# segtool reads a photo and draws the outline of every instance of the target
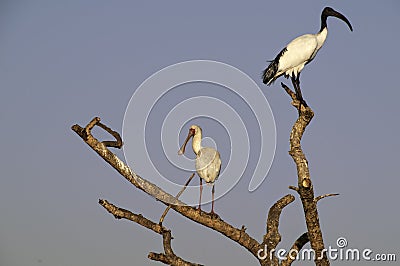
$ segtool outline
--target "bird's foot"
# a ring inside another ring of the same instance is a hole
[[[301,99],[297,98],[298,103],[296,104],[298,105],[294,105],[297,107],[299,113],[299,115],[302,110],[302,106],[305,108],[309,107],[308,106],[304,99],[300,98]]]
[[[304,99],[300,99],[300,101],[301,105],[305,106],[303,107],[308,107],[308,106]],[[300,107],[301,107],[301,106],[300,106]]]
[[[217,214],[213,211],[212,211],[209,213],[212,219],[220,219],[219,215]]]

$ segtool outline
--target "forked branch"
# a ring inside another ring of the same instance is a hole
[[[108,149],[106,144],[97,140],[91,133],[92,128],[100,123],[100,118],[96,117],[83,128],[81,126],[77,125],[72,126],[72,130],[76,132],[83,140],[87,144],[108,163],[130,182],[134,186],[152,196],[167,206],[171,206],[172,209],[191,220],[216,231],[222,234],[246,248],[249,251],[255,256],[257,256],[257,251],[261,248],[261,244],[251,237],[243,230],[236,228],[219,218],[215,219],[210,214],[203,212],[199,212],[194,208],[185,204],[177,199],[154,184],[142,178],[134,172],[122,161]]]
[[[172,249],[171,244],[172,237],[171,235],[171,231],[164,227],[146,218],[140,214],[136,214],[124,209],[117,207],[106,200],[99,199],[99,204],[105,208],[109,213],[113,214],[116,219],[120,219],[123,218],[137,223],[149,229],[158,234],[162,235],[163,239],[163,243],[164,253],[149,253],[148,258],[157,261],[162,262],[166,264],[180,266],[200,266],[200,264],[192,263],[184,260],[175,254]]]
[[[198,265],[186,261],[175,255],[171,247],[171,232],[162,225],[162,221],[166,213],[170,208],[189,219],[204,226],[214,230],[222,234],[245,248],[254,255],[261,265],[278,265],[278,261],[276,257],[272,257],[272,261],[259,256],[259,251],[264,249],[264,245],[274,249],[280,240],[280,235],[278,231],[279,221],[282,209],[294,200],[293,195],[286,195],[271,207],[267,221],[267,232],[261,243],[260,243],[246,233],[246,228],[243,226],[239,229],[224,221],[220,218],[198,210],[181,202],[178,198],[182,191],[175,197],[160,188],[154,184],[141,177],[134,172],[112,152],[107,147],[121,148],[123,143],[119,134],[100,122],[100,118],[96,117],[83,128],[78,125],[72,126],[72,130],[76,132],[92,149],[123,176],[133,185],[139,189],[150,195],[167,206],[167,210],[163,215],[160,223],[156,223],[139,214],[135,214],[127,210],[115,206],[109,203],[105,200],[99,200],[101,205],[117,218],[122,218],[130,220],[155,232],[163,236],[164,253],[150,253],[148,258],[172,265]],[[91,134],[91,130],[97,125],[111,134],[117,140],[100,142]],[[191,181],[192,176],[187,183]]]

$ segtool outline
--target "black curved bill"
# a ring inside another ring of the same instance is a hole
[[[331,16],[333,16],[342,20],[343,21],[347,24],[351,31],[353,31],[352,25],[351,24],[349,20],[342,14],[329,7],[327,7],[322,11],[324,12],[326,17]]]
[[[342,20],[347,24],[351,31],[353,31],[352,25],[351,24],[347,18],[343,15],[341,13],[334,11],[336,12],[334,16]]]

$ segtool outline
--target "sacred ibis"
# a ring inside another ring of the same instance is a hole
[[[298,37],[291,41],[276,57],[263,72],[263,84],[271,85],[279,76],[284,75],[287,79],[290,75],[298,99],[304,106],[308,106],[303,99],[301,94],[299,77],[301,72],[305,65],[312,61],[325,42],[328,34],[327,23],[327,18],[330,16],[336,17],[342,20],[347,24],[351,31],[353,31],[352,26],[347,18],[343,15],[330,7],[325,7],[322,12],[321,17],[321,27],[319,32],[315,34],[306,34]]]
[[[197,173],[200,178],[200,194],[199,205],[198,209],[201,213],[201,207],[202,183],[203,178],[207,184],[212,185],[212,203],[211,214],[214,214],[214,199],[215,185],[214,183],[217,179],[219,175],[221,167],[221,161],[219,152],[215,149],[211,147],[201,147],[202,133],[202,129],[196,125],[192,125],[189,130],[188,136],[182,146],[178,152],[179,155],[181,155],[185,152],[185,148],[189,140],[193,137],[192,142],[192,146],[193,150],[196,155],[195,165]]]

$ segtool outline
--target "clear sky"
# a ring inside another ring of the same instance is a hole
[[[161,149],[160,133],[165,114],[188,97],[202,95],[214,97],[232,105],[246,125],[252,145],[248,167],[237,185],[215,202],[216,210],[223,219],[236,226],[246,225],[249,234],[260,241],[265,231],[265,219],[269,207],[282,196],[293,192],[286,187],[297,184],[295,166],[288,153],[290,128],[298,114],[279,85],[283,78],[270,87],[262,85],[261,73],[271,59],[293,38],[305,33],[316,33],[320,27],[320,12],[328,5],[343,13],[352,23],[355,32],[350,32],[345,23],[333,18],[328,19],[329,35],[327,41],[313,62],[303,70],[301,80],[303,95],[315,112],[315,117],[303,138],[303,147],[308,159],[316,194],[341,193],[338,197],[325,199],[319,203],[320,218],[326,245],[335,248],[337,238],[346,237],[349,248],[370,249],[377,253],[397,253],[400,239],[398,204],[400,132],[398,104],[400,93],[398,88],[400,33],[400,3],[396,0],[374,1],[243,1],[237,4],[230,1],[149,1],[138,3],[130,1],[0,1],[0,120],[1,124],[0,181],[0,266],[44,265],[160,265],[147,259],[148,251],[162,252],[161,237],[137,225],[123,220],[116,220],[97,204],[99,197],[157,221],[165,207],[132,187],[72,132],[70,126],[76,123],[84,125],[95,116],[100,116],[105,124],[122,133],[124,114],[131,96],[144,80],[164,67],[188,60],[207,59],[229,64],[244,72],[260,86],[271,107],[276,123],[276,151],[274,161],[266,179],[258,189],[250,193],[247,188],[259,154],[259,131],[251,129],[255,119],[249,108],[222,87],[210,84],[190,84],[179,86],[157,102],[149,119],[151,128],[149,150],[153,162],[163,174],[175,177],[174,181],[183,183],[190,175],[170,166]],[[257,265],[257,261],[237,244],[208,229],[202,227],[170,211],[164,224],[172,230],[174,251],[186,259],[208,265]],[[298,196],[295,202],[284,209],[281,219],[282,248],[288,248],[298,236],[305,232],[305,222]],[[224,123],[198,118],[206,135],[214,139],[221,153],[224,170],[231,152]],[[190,124],[183,124],[179,137],[181,144]],[[333,265],[364,265],[365,262],[337,262]],[[208,198],[211,190],[206,187],[204,194]],[[179,148],[176,135],[171,141]],[[96,130],[97,137],[105,137],[101,131]],[[123,151],[115,151],[123,159]],[[209,212],[210,205],[205,204],[204,209]],[[136,125],[140,130],[146,125]]]

